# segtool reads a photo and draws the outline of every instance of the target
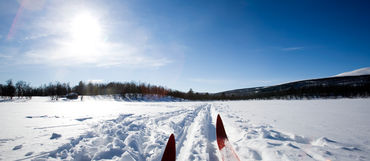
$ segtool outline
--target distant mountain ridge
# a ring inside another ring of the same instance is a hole
[[[239,89],[232,90],[221,92],[215,94],[218,95],[238,99],[273,98],[297,97],[299,98],[306,97],[310,98],[327,97],[366,97],[370,95],[370,75],[361,75],[359,76],[342,76],[325,78],[305,80],[264,87],[259,87]]]

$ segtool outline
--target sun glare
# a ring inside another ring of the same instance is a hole
[[[74,56],[80,56],[90,54],[92,54],[87,51],[91,51],[97,45],[102,42],[102,31],[101,26],[98,20],[98,19],[88,12],[84,12],[77,14],[70,22],[70,29],[69,27],[70,39],[69,46],[70,50],[73,50],[76,55]]]
[[[100,39],[101,31],[101,27],[97,19],[87,12],[83,13],[81,13],[72,19],[71,24],[70,32],[73,39],[79,41],[85,41],[89,42],[92,41],[96,41]]]

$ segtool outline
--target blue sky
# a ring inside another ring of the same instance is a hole
[[[154,1],[134,0],[121,1],[117,0],[104,1],[100,0],[24,0],[12,1],[0,0],[0,82],[8,79],[29,81],[33,86],[56,81],[69,82],[73,85],[81,80],[99,82],[119,81],[123,82],[132,81],[150,83],[184,91],[191,89],[202,92],[217,92],[231,89],[272,85],[291,81],[331,76],[344,72],[370,66],[370,1],[323,1],[301,0],[282,1],[250,0],[221,1],[193,0],[186,1],[172,0],[158,0]]]

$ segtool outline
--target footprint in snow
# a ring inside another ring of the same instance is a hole
[[[34,153],[33,152],[29,152],[24,155],[26,156],[30,156]]]
[[[24,146],[22,145],[18,145],[16,146],[11,150],[18,150],[22,148]]]
[[[57,139],[61,137],[62,135],[61,134],[53,133],[51,137],[50,136],[50,140],[55,139]]]
[[[83,118],[78,118],[74,120],[76,120],[81,122],[89,119],[92,119],[92,117],[87,117]]]

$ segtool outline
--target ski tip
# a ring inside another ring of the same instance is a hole
[[[175,138],[174,134],[171,134],[169,138],[169,142],[170,141],[175,143]]]
[[[216,130],[219,131],[216,133],[221,134],[219,132],[223,132],[222,133],[226,130],[224,130],[224,126],[222,120],[220,116],[220,114],[217,115],[216,126]]]
[[[225,152],[221,152],[223,160],[231,160],[240,161],[239,157],[237,155],[233,149],[232,148],[230,144],[229,142],[228,144],[228,139],[226,133],[222,120],[219,114],[217,116],[216,127],[216,131],[217,143],[220,151],[224,151]],[[224,149],[225,147],[227,150],[222,150]],[[226,152],[230,154],[228,154],[224,153]],[[228,159],[225,159],[226,158]]]
[[[216,133],[217,141],[219,149],[222,149],[225,145],[225,140],[227,140],[227,136],[225,130],[222,120],[219,114],[218,113],[216,124]]]
[[[165,150],[163,154],[162,159],[161,161],[175,161],[176,159],[176,152],[175,139],[174,134],[171,134],[168,140]]]
[[[217,117],[217,121],[221,120],[220,114],[218,114]]]

